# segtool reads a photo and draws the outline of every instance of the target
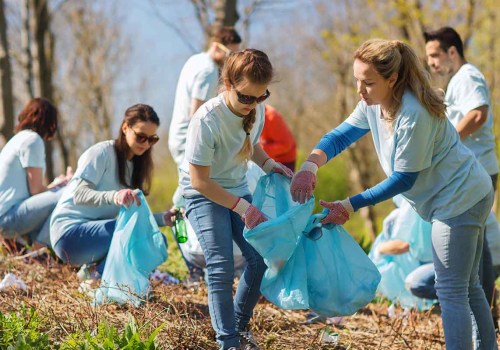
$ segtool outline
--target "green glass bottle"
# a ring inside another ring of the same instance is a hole
[[[186,223],[180,210],[176,213],[174,222],[175,234],[176,240],[180,243],[184,243],[188,240]]]

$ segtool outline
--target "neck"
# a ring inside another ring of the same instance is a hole
[[[451,74],[452,76],[455,75],[462,66],[468,62],[466,60],[461,58],[461,59],[452,66],[452,70]]]
[[[134,156],[134,155],[132,151],[132,150],[129,149],[128,153],[127,154],[126,158],[129,162]]]

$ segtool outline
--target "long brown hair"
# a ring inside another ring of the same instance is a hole
[[[229,82],[232,86],[236,86],[246,79],[251,83],[256,84],[269,84],[273,77],[273,67],[268,57],[264,52],[254,49],[247,49],[242,51],[233,53],[227,59],[222,70],[221,77],[222,83]],[[253,153],[253,149],[250,137],[250,132],[256,119],[256,110],[254,107],[248,115],[243,117],[242,125],[246,135],[244,143],[237,156],[238,159],[245,160],[250,159]]]
[[[145,195],[149,194],[151,183],[153,170],[152,151],[152,146],[140,156],[135,156],[132,158],[133,168],[131,183],[127,183],[125,176],[126,172],[126,161],[130,148],[127,143],[125,135],[122,129],[123,125],[127,124],[130,128],[138,122],[151,122],[159,126],[160,122],[157,114],[151,106],[144,104],[136,104],[126,109],[119,133],[114,145],[118,163],[118,175],[120,183],[127,188],[137,188],[142,190]]]
[[[44,140],[48,140],[56,133],[58,125],[58,110],[51,102],[43,98],[32,98],[26,105],[23,110],[19,113],[18,120],[19,122],[15,129],[16,132],[27,129],[32,130],[40,135]]]
[[[394,102],[388,112],[387,122],[392,126],[397,117],[397,113],[401,106],[404,90],[408,89],[415,95],[418,100],[431,115],[439,119],[445,119],[445,107],[443,99],[439,93],[431,87],[429,74],[425,69],[412,48],[403,42],[398,40],[371,39],[363,43],[354,53],[354,58],[360,60],[365,63],[372,64],[377,72],[385,79],[389,79],[394,73],[397,73],[397,79],[392,91],[392,95]]]

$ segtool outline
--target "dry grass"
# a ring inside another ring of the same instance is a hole
[[[121,330],[131,315],[135,318],[142,334],[148,334],[165,322],[165,326],[158,337],[161,349],[217,349],[207,307],[207,291],[203,286],[197,291],[188,289],[180,285],[172,286],[161,285],[154,288],[153,298],[137,308],[112,304],[98,307],[91,307],[90,299],[77,291],[79,283],[74,272],[70,267],[51,262],[45,262],[17,260],[11,257],[0,257],[0,277],[11,271],[23,279],[29,287],[29,293],[11,291],[0,293],[0,311],[5,313],[18,310],[21,303],[36,309],[46,323],[44,331],[48,333],[51,340],[55,343],[62,341],[71,333],[84,331],[95,332],[100,322],[106,322]],[[320,340],[325,324],[303,325],[306,311],[283,311],[263,300],[257,305],[251,326],[254,333],[264,349],[439,349],[444,348],[440,317],[436,311],[423,313],[411,312],[407,318],[387,318],[387,305],[382,303],[372,303],[353,316],[347,318],[344,326],[334,329],[341,336],[337,346],[322,344]]]

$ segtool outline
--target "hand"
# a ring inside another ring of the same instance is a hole
[[[332,224],[343,225],[350,217],[350,213],[353,213],[354,211],[350,202],[348,198],[342,201],[328,202],[321,200],[319,204],[325,208],[326,208],[330,211],[325,218],[320,222],[323,224],[327,224],[331,223]]]
[[[304,203],[310,199],[316,184],[316,174],[318,167],[315,163],[308,161],[303,163],[301,168],[293,177],[291,183],[290,190],[293,200],[300,203]]]
[[[397,255],[401,254],[406,253],[409,251],[410,247],[409,243],[406,242],[401,240],[389,240],[385,242],[383,242],[379,245],[378,250],[381,254],[392,255]]]
[[[71,166],[68,166],[66,170],[66,175],[62,174],[55,178],[52,183],[47,186],[49,189],[57,187],[62,187],[66,185],[71,179],[73,176],[73,171]]]
[[[135,201],[138,207],[139,205],[140,207],[141,203],[140,198],[139,198],[134,190],[130,189],[123,189],[119,191],[114,195],[114,201],[117,206],[124,206],[127,208],[131,206],[134,202]]]
[[[262,212],[257,208],[244,199],[239,197],[238,201],[232,209],[234,211],[240,215],[245,224],[245,226],[251,229],[268,220]]]
[[[292,178],[294,174],[293,171],[281,163],[275,161],[271,158],[268,158],[263,164],[262,168],[266,174],[268,174],[272,172],[280,174],[285,176],[290,179]]]
[[[71,166],[68,166],[66,170],[66,181],[69,182],[72,178],[74,174],[74,172]]]
[[[182,208],[180,209],[176,207],[172,207],[169,211],[166,211],[163,217],[164,221],[166,226],[172,227],[174,223],[175,217],[176,214],[180,211],[184,218],[184,209]]]

